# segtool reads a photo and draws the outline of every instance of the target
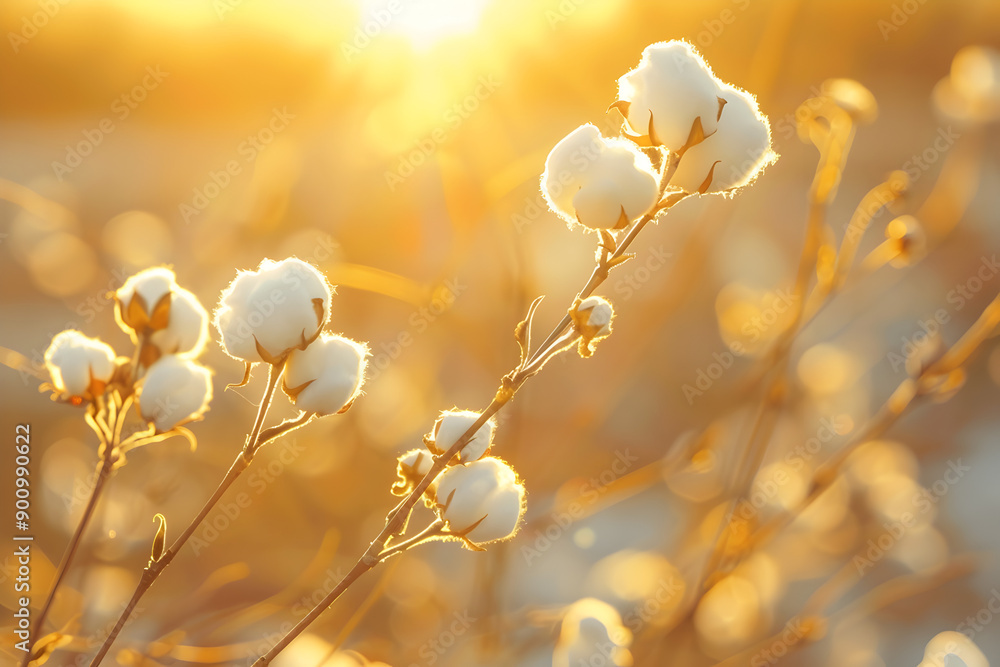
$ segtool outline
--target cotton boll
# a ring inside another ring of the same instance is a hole
[[[115,354],[112,348],[98,339],[88,337],[76,330],[65,330],[56,335],[52,340],[44,355],[44,362],[50,376],[54,390],[76,404],[103,393],[105,384],[110,381],[115,371]]]
[[[488,506],[484,507],[487,511],[483,520],[473,529],[466,536],[475,543],[486,543],[505,539],[513,534],[521,518],[524,496],[524,486],[516,485],[503,485],[495,491],[490,498]]]
[[[558,143],[549,154],[541,181],[542,192],[551,209],[572,226],[578,223],[590,229],[616,229],[636,220],[650,211],[656,205],[658,192],[657,176],[648,157],[628,141],[604,138],[593,124],[587,124],[575,130]]]
[[[465,432],[474,425],[482,413],[471,411],[448,410],[441,413],[433,428],[431,444],[438,454],[443,453],[450,449]],[[491,446],[496,422],[491,418],[482,425],[459,453],[460,461],[465,462],[476,460],[481,458]]]
[[[207,409],[212,397],[211,374],[207,368],[187,358],[167,355],[152,364],[142,381],[139,397],[139,414],[148,422],[155,426],[157,432],[161,433],[201,417]]]
[[[607,179],[598,179],[586,186],[579,189],[572,199],[572,207],[575,212],[580,223],[589,228],[607,228],[607,221],[618,221],[622,216],[622,198],[614,181]]]
[[[397,481],[392,484],[391,491],[394,495],[401,496],[408,495],[420,482],[430,470],[434,462],[432,453],[423,447],[407,451],[397,459]],[[436,485],[432,484],[429,488],[432,494],[436,489]]]
[[[261,362],[278,363],[293,349],[303,350],[318,336],[329,316],[332,291],[324,276],[314,266],[295,258],[290,258],[277,262],[267,259],[262,261],[257,271],[240,272],[224,292],[215,315],[215,324],[221,336],[224,349],[230,356],[251,363]]]
[[[746,185],[753,181],[763,168],[773,163],[778,157],[771,148],[771,135],[768,120],[760,112],[755,97],[732,86],[725,86],[721,95],[727,102],[724,108],[715,133],[687,151],[680,160],[670,184],[689,192],[703,192],[712,193],[727,192]]]
[[[634,133],[676,153],[686,145],[696,120],[700,119],[703,132],[707,137],[716,130],[720,108],[721,84],[704,60],[690,43],[678,40],[649,45],[643,52],[639,65],[633,70],[619,79],[619,100],[628,104],[624,105],[626,121]]]
[[[149,342],[160,350],[161,354],[181,354],[196,356],[202,352],[208,340],[208,314],[194,295],[184,288],[176,287],[172,291],[171,296],[169,320],[166,327],[150,333]]]
[[[116,318],[120,327],[130,335],[135,342],[142,342],[144,346],[139,358],[141,364],[147,366],[164,354],[185,354],[196,356],[203,350],[208,338],[207,324],[208,314],[194,295],[176,284],[174,272],[164,267],[158,267],[144,270],[130,277],[115,294],[116,308]]]
[[[582,300],[569,312],[576,331],[580,336],[579,343],[579,354],[585,358],[592,355],[597,342],[610,335],[614,312],[612,305],[603,297],[592,296]]]
[[[499,459],[489,457],[467,464],[460,464],[447,468],[437,480],[437,499],[440,517],[446,521],[451,532],[463,535],[474,544],[480,544],[507,539],[515,534],[524,512],[525,490],[511,467]]]
[[[166,303],[163,299],[177,287],[176,277],[173,271],[165,267],[156,267],[144,270],[128,278],[115,294],[116,306],[116,315],[120,326],[127,332],[135,331],[141,333],[149,327],[157,306]]]
[[[430,470],[433,464],[433,455],[427,450],[418,448],[409,451],[405,453],[398,458],[398,464],[399,466],[420,476],[426,475]]]
[[[284,372],[283,389],[299,409],[321,415],[335,414],[344,411],[359,394],[362,386],[369,353],[367,345],[339,336],[324,334],[303,350],[292,350],[288,357]]]

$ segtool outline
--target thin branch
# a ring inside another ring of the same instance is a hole
[[[132,597],[91,663],[91,667],[99,666],[140,600],[215,506],[232,484],[249,465],[257,448],[262,426],[265,418],[281,373],[281,367],[269,365],[267,386],[261,400],[252,430],[245,444],[216,490],[185,530],[159,559],[150,563],[144,571]]]

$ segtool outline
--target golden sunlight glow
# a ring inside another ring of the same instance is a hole
[[[361,25],[390,34],[394,33],[404,35],[417,51],[427,51],[443,39],[455,35],[465,35],[473,33],[479,25],[482,13],[490,0],[362,0],[361,15]]]

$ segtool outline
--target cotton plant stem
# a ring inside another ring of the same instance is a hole
[[[268,664],[312,623],[356,581],[379,563],[379,557],[385,550],[386,543],[402,529],[415,504],[448,462],[452,460],[478,430],[512,398],[517,387],[510,388],[505,384],[471,427],[442,455],[435,457],[431,469],[404,500],[388,516],[385,526],[352,568],[327,595],[266,653],[253,663],[254,667],[261,667]]]
[[[666,195],[666,188],[679,160],[671,160],[671,166],[665,170],[660,182],[659,195],[660,203],[651,211],[643,216],[632,226],[618,245],[616,249],[606,260],[609,264],[623,255],[646,225],[657,218],[660,213],[668,210],[681,201],[689,197],[691,193],[679,192],[672,192]],[[590,296],[609,276],[610,267],[605,262],[598,262],[592,272],[590,277],[578,294],[579,298],[584,299]],[[536,353],[529,358],[528,364],[536,361],[537,357],[557,340],[571,323],[571,319],[568,312],[537,349]]]
[[[851,122],[831,119],[831,126],[820,150],[821,155],[809,193],[809,208],[806,233],[796,273],[791,323],[780,333],[770,355],[772,366],[761,376],[766,381],[750,432],[735,469],[735,491],[731,496],[723,522],[719,526],[711,551],[700,576],[696,592],[712,573],[727,566],[725,551],[729,536],[726,530],[731,522],[738,504],[748,491],[766,454],[775,421],[765,424],[765,420],[782,402],[776,389],[786,375],[791,347],[805,320],[807,293],[817,265],[823,232],[826,225],[826,211],[836,192],[854,136],[854,128]],[[868,215],[856,213],[855,227],[860,227]],[[845,249],[851,245],[845,238]]]
[[[534,354],[527,359],[521,369],[505,376],[503,384],[490,404],[478,418],[444,455],[436,457],[430,470],[406,498],[388,515],[386,524],[367,550],[338,584],[304,617],[268,651],[253,663],[253,667],[265,667],[306,629],[356,581],[380,562],[379,557],[385,550],[387,541],[402,530],[413,508],[434,479],[486,422],[509,402],[523,383],[541,368],[547,356],[552,354],[571,322],[568,313],[552,330]],[[606,260],[609,262],[621,257],[644,227],[662,211],[668,209],[689,195],[685,193],[677,193],[660,206],[638,220]],[[608,277],[609,267],[600,261],[578,296],[585,299]],[[661,196],[666,186],[661,184]]]
[[[281,368],[270,364],[267,385],[258,410],[253,427],[244,447],[237,456],[220,484],[201,510],[184,531],[161,556],[158,560],[150,562],[144,571],[131,599],[90,664],[93,667],[99,666],[140,600],[178,553],[194,532],[213,509],[232,484],[249,465],[258,447],[263,424],[281,373]]]
[[[107,445],[97,470],[97,475],[86,506],[65,553],[57,569],[53,583],[37,618],[34,631],[28,646],[33,647],[35,642],[43,635],[45,622],[59,588],[69,567],[75,556],[84,534],[91,520],[100,497],[113,469],[112,448]],[[26,667],[34,651],[28,650],[21,661],[21,667]]]
[[[618,246],[615,252],[609,257],[609,261],[616,259],[624,253],[638,234],[657,214],[653,213],[645,216],[639,220],[635,224]],[[529,358],[528,364],[535,362],[541,353],[554,343],[566,330],[571,324],[570,316],[567,312],[539,347],[536,353]],[[608,268],[598,263],[587,282],[578,294],[579,298],[584,299],[590,296],[607,278],[609,274]]]
[[[762,526],[752,538],[752,545],[757,546],[773,537],[811,504],[836,481],[844,464],[852,453],[862,444],[880,437],[906,413],[918,399],[924,397],[920,386],[930,377],[954,370],[964,365],[981,344],[991,336],[1000,323],[1000,294],[998,294],[961,338],[936,362],[932,364],[917,378],[909,378],[901,382],[872,419],[814,473],[809,495],[794,508],[777,516]]]
[[[443,530],[444,526],[444,522],[439,519],[431,524],[419,533],[406,540],[385,548],[378,556],[379,561],[383,561],[412,547],[436,537],[447,534]]]

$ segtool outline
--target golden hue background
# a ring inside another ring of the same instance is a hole
[[[738,389],[753,360],[736,357],[700,396],[684,392],[728,352],[719,328],[742,329],[719,294],[787,288],[793,279],[816,152],[795,137],[794,112],[829,77],[855,78],[875,93],[880,118],[859,131],[831,221],[840,235],[857,201],[892,169],[911,169],[941,135],[954,139],[916,171],[908,206],[919,209],[952,154],[977,167],[962,177],[970,190],[954,232],[916,267],[884,270],[840,299],[804,332],[792,355],[792,406],[776,437],[792,444],[815,436],[823,416],[841,417],[845,433],[864,422],[905,375],[891,356],[940,308],[950,316],[941,333],[954,342],[1000,287],[995,274],[958,307],[953,290],[967,284],[1000,243],[1000,134],[963,128],[935,112],[931,94],[961,46],[1000,45],[1000,5],[990,0],[765,1],[487,0],[368,2],[10,0],[0,11],[0,304],[0,343],[38,362],[52,335],[71,326],[129,353],[106,294],[139,268],[165,263],[209,307],[238,270],[293,254],[317,264],[338,286],[330,329],[371,343],[375,357],[365,396],[344,416],[324,419],[267,448],[231,493],[253,501],[230,521],[221,510],[164,574],[116,646],[121,664],[248,664],[349,568],[390,510],[395,455],[418,444],[441,408],[485,408],[500,377],[517,362],[512,329],[536,294],[547,294],[535,322],[550,327],[590,272],[594,239],[570,230],[542,206],[537,184],[549,149],[585,121],[615,132],[616,81],[654,41],[685,37],[697,45],[719,76],[757,95],[782,159],[738,197],[687,200],[644,234],[638,258],[612,275],[602,292],[617,305],[616,329],[592,359],[555,363],[526,387],[500,421],[496,449],[528,482],[530,522],[515,540],[477,555],[449,543],[423,547],[370,574],[331,609],[283,665],[317,666],[334,643],[392,665],[550,665],[558,607],[590,595],[633,608],[656,590],[659,561],[629,559],[630,550],[672,556],[719,502],[708,480],[661,482],[656,466],[680,434],[724,418],[739,425]],[[982,610],[1000,587],[997,392],[1000,351],[987,344],[961,392],[948,403],[918,410],[890,433],[919,461],[918,480],[929,487],[958,459],[971,468],[935,508],[939,541],[878,565],[843,601],[922,563],[931,568],[949,554],[978,553],[975,572],[886,607],[784,658],[789,665],[917,665],[930,638]],[[180,438],[137,451],[114,477],[51,617],[54,627],[74,621],[79,640],[51,664],[76,664],[120,611],[146,562],[159,511],[176,535],[208,497],[245,438],[263,382],[223,392],[243,371],[213,343],[203,360],[215,370],[215,397],[193,454]],[[96,459],[96,445],[74,408],[50,403],[31,376],[2,368],[4,439],[18,422],[32,424],[36,587],[41,589],[75,525]],[[809,547],[791,545],[771,555],[782,598],[766,618],[737,633],[749,642],[773,632],[854,553],[832,534]],[[727,654],[683,626],[671,636],[645,622],[632,647],[636,665],[710,665]],[[544,539],[556,501],[596,491],[595,513]],[[627,460],[638,492],[613,504],[605,483],[621,477],[614,460]],[[987,655],[1000,660],[1000,632],[991,625],[975,637]],[[3,507],[8,506],[12,455],[3,454]],[[11,609],[10,560],[6,560],[0,601]],[[840,524],[848,530],[856,507],[843,499]],[[293,413],[279,398],[276,416]]]

